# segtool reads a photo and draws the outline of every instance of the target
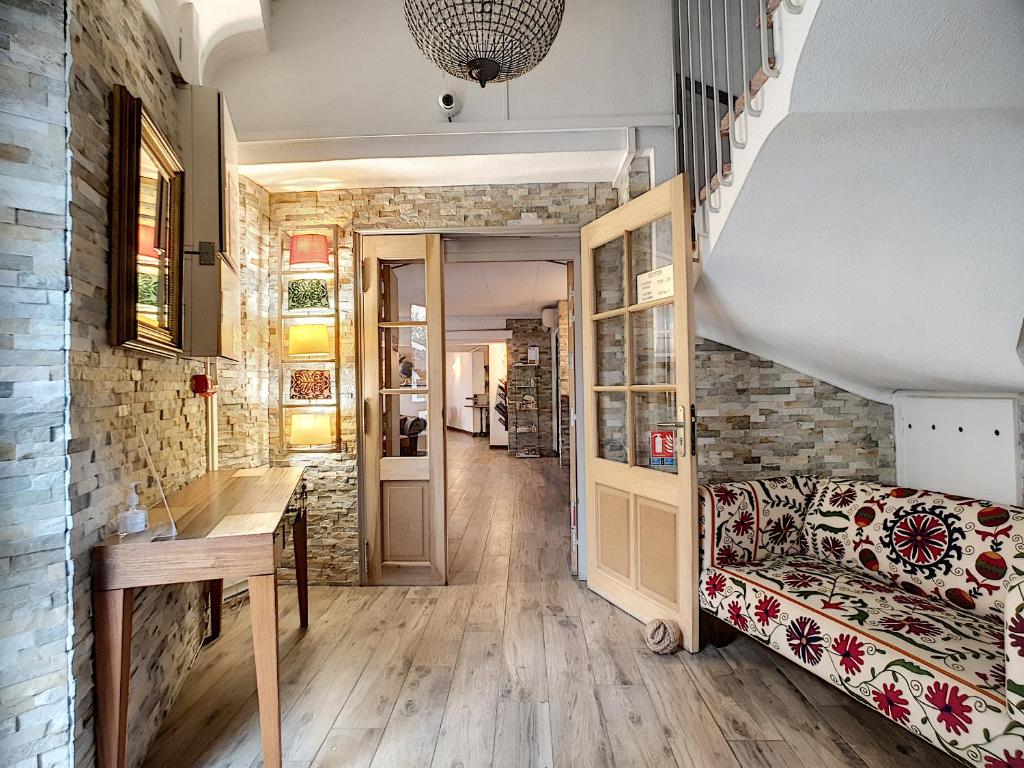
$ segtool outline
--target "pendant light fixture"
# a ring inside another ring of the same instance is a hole
[[[406,22],[421,52],[439,67],[452,76],[477,82],[483,87],[489,82],[501,83],[519,77],[534,68],[547,54],[559,30],[564,12],[564,0],[404,0]]]

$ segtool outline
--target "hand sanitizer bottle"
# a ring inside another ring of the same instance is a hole
[[[133,533],[142,532],[148,528],[148,512],[146,507],[139,504],[139,498],[137,490],[139,482],[133,482],[129,484],[130,490],[128,497],[128,509],[118,513],[118,533],[122,536]]]

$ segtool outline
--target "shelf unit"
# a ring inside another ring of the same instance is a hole
[[[540,456],[539,439],[539,413],[537,397],[537,379],[538,363],[515,363],[512,368],[512,375],[508,391],[509,409],[514,415],[515,453],[516,458],[536,458]]]
[[[278,294],[279,389],[278,394],[279,436],[281,449],[287,453],[320,453],[340,451],[341,395],[339,391],[340,378],[339,249],[339,228],[335,225],[296,227],[282,233]],[[292,442],[293,422],[296,415],[327,417],[330,425],[330,440],[312,445]],[[327,262],[292,263],[291,245],[294,236],[321,235],[327,238]],[[295,332],[301,326],[326,326],[326,344],[319,328]],[[307,344],[299,344],[302,335],[310,337]],[[303,347],[317,350],[303,353]]]

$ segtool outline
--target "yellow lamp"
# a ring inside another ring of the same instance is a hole
[[[331,415],[326,413],[297,413],[292,415],[290,429],[290,444],[307,446],[326,445],[333,443],[331,419]]]
[[[330,344],[328,327],[324,324],[302,324],[290,326],[288,340],[288,354],[292,356],[309,356],[330,354]]]

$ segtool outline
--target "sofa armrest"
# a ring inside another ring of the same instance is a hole
[[[756,517],[755,502],[748,483],[736,482],[700,486],[698,490],[701,555],[701,569],[722,565],[756,562]]]
[[[1024,563],[1020,560],[1021,554],[1011,561],[1010,567],[1011,575],[1004,581],[1005,595],[1003,614],[1004,651],[1006,666],[1006,681],[1005,686],[1007,713],[1016,722],[1024,724]]]
[[[700,486],[698,492],[701,539],[701,568],[757,562],[769,556],[795,554],[801,551],[802,532],[808,507],[817,487],[818,479],[813,477],[787,476],[743,482],[722,483]]]

